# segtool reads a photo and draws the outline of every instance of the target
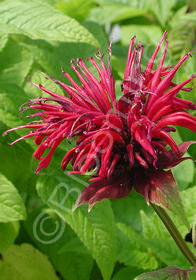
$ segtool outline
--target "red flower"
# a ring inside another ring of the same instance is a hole
[[[166,36],[166,31],[163,36],[143,73],[141,71],[141,62],[143,46],[139,43],[133,48],[135,38],[131,39],[122,87],[123,95],[117,103],[115,93],[115,82],[111,72],[110,61],[110,47],[109,52],[107,69],[100,52],[101,69],[92,57],[88,58],[99,74],[99,80],[93,76],[81,59],[77,61],[71,60],[71,66],[81,81],[79,86],[67,73],[63,72],[73,86],[69,86],[60,81],[55,80],[47,76],[62,87],[70,97],[61,96],[45,88],[41,85],[34,85],[49,94],[51,97],[30,100],[28,107],[40,111],[28,117],[40,116],[42,121],[36,122],[8,130],[7,132],[21,128],[31,128],[30,133],[16,140],[12,144],[20,140],[34,136],[35,142],[39,146],[33,156],[40,161],[36,172],[47,167],[56,148],[63,140],[77,136],[77,145],[66,154],[62,161],[62,169],[66,168],[70,160],[74,171],[69,173],[82,174],[91,174],[94,182],[84,189],[76,203],[76,207],[84,203],[89,203],[90,208],[97,202],[107,198],[120,198],[128,195],[132,188],[143,195],[147,201],[151,201],[162,205],[166,204],[164,197],[177,186],[170,170],[164,172],[187,158],[182,157],[193,142],[187,142],[177,145],[169,133],[175,131],[174,126],[183,126],[196,132],[196,118],[189,114],[186,109],[196,110],[196,105],[189,101],[183,100],[175,96],[181,90],[189,91],[192,89],[183,87],[193,80],[193,76],[178,85],[172,82],[175,74],[178,69],[191,53],[186,54],[176,66],[163,68],[163,65],[167,49],[168,41],[166,43],[158,68],[153,71],[153,64],[162,42]],[[43,157],[43,154],[48,147],[50,149],[47,156]],[[55,101],[56,105],[49,103],[47,101]]]

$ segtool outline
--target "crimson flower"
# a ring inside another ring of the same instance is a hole
[[[81,59],[71,61],[71,67],[81,81],[81,85],[77,84],[68,73],[62,72],[71,83],[72,87],[45,75],[63,88],[69,97],[60,95],[47,89],[40,84],[35,86],[48,93],[50,97],[33,99],[29,101],[27,107],[22,106],[21,111],[28,108],[39,110],[29,117],[39,116],[41,120],[11,129],[3,134],[21,128],[27,128],[32,129],[29,133],[13,142],[13,144],[20,140],[32,137],[38,146],[33,156],[40,161],[36,172],[47,167],[56,148],[63,140],[77,137],[76,145],[63,158],[61,167],[64,170],[70,161],[74,171],[68,173],[81,174],[90,174],[93,182],[85,188],[76,203],[76,207],[84,203],[89,203],[90,208],[97,202],[107,198],[121,198],[127,196],[133,187],[144,196],[147,202],[151,201],[161,205],[167,204],[164,198],[176,184],[170,169],[186,159],[182,157],[189,147],[195,141],[185,142],[177,145],[170,134],[176,130],[173,126],[182,126],[196,132],[196,118],[188,113],[187,109],[196,110],[196,104],[175,97],[180,90],[189,91],[193,88],[184,88],[184,86],[193,80],[193,76],[179,84],[172,83],[172,81],[176,72],[191,53],[186,54],[174,67],[163,67],[168,43],[167,39],[160,62],[156,70],[153,70],[153,64],[161,45],[167,34],[165,32],[148,63],[144,72],[141,72],[141,62],[143,47],[140,42],[134,46],[135,37],[131,39],[122,86],[122,97],[117,101],[115,93],[115,82],[111,72],[110,60],[111,50],[109,46],[108,63],[107,68],[99,50],[100,68],[92,56],[89,60],[98,72],[99,80],[92,74]],[[43,157],[44,152],[49,149],[48,154]]]

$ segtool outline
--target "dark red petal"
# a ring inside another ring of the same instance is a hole
[[[188,228],[190,228],[183,206],[178,188],[175,180],[173,176],[171,171],[170,170],[168,171],[157,171],[150,175],[151,176],[150,181],[151,189],[150,187],[149,197],[150,201],[155,204],[168,209],[171,211],[180,218],[187,227]]]
[[[174,190],[177,190],[177,185],[172,174],[170,170],[168,171],[158,171],[151,175],[150,184],[151,186],[149,194],[149,199],[154,203],[161,206],[168,208],[169,205],[168,204],[167,198],[172,195],[174,195],[175,191]]]
[[[129,165],[132,167],[134,164],[134,157],[133,146],[134,145],[131,144],[127,145],[128,157],[129,161]]]
[[[135,191],[143,195],[148,205],[149,203],[149,197],[150,185],[150,181],[147,175],[146,174],[144,169],[140,167],[141,168],[138,168],[134,169],[134,183],[133,183]]]
[[[125,174],[125,175],[118,178],[107,179],[105,178],[98,181],[94,182],[85,188],[80,196],[77,201],[75,207],[76,208],[85,203],[89,203],[89,209],[91,209],[95,203],[100,201],[106,198],[121,198],[127,196],[131,190],[132,186],[131,181],[127,174]]]
[[[168,144],[173,150],[178,156],[179,154],[179,152],[177,144],[175,142],[171,136],[166,131],[162,130],[153,130],[152,133],[152,137],[160,139],[164,141],[164,143]]]
[[[167,153],[163,153],[159,155],[157,163],[157,167],[164,169],[171,168],[175,166],[181,162],[187,159],[192,159],[193,161],[193,158],[189,157],[182,158],[182,157],[186,152],[188,150],[189,146],[196,143],[196,141],[190,141],[188,142],[184,142],[179,145],[178,144],[179,155],[178,155],[172,150],[167,151]]]

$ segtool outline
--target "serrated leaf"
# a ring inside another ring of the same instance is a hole
[[[104,279],[106,280],[110,279],[114,266],[116,255],[116,240],[114,219],[112,210],[108,201],[104,201],[93,207],[92,211],[88,213],[86,205],[80,207],[73,212],[73,208],[77,198],[81,192],[81,185],[87,185],[87,183],[77,177],[59,175],[54,173],[50,175],[42,176],[38,182],[37,187],[38,193],[45,203],[46,203],[53,209],[69,224],[92,254],[93,257],[96,261],[102,273]]]
[[[57,252],[57,256],[55,258],[54,263],[58,269],[65,278],[65,279],[70,280],[90,279],[90,275],[92,268],[93,264],[93,260],[90,254],[83,249],[85,249],[78,238],[75,238],[75,240],[72,240],[63,247],[61,251]]]
[[[35,60],[38,65],[38,71],[37,75],[41,78],[40,70],[41,71],[46,73],[54,78],[59,80],[63,78],[61,74],[62,73],[62,69],[66,72],[72,72],[70,64],[70,59],[75,59],[79,58],[84,59],[87,57],[93,56],[96,52],[97,48],[88,44],[78,42],[77,44],[73,42],[58,43],[54,47],[48,42],[42,41],[38,43],[33,40],[30,40],[22,45],[33,55]],[[47,82],[44,76],[44,86]],[[32,75],[31,75],[30,79],[34,82]],[[50,82],[54,88],[54,82]],[[66,84],[68,79],[64,78]],[[34,87],[30,84],[31,88]],[[41,95],[41,91],[39,90],[39,91]],[[43,78],[42,81],[43,83]]]
[[[182,201],[184,206],[187,218],[192,228],[192,225],[193,227],[195,221],[196,205],[196,187],[191,187],[193,188],[189,188],[181,192]],[[184,227],[184,225],[181,220],[180,220],[172,213],[170,213],[171,218],[174,223],[177,227],[181,234],[181,235],[185,237],[190,230],[187,231],[186,227]]]
[[[169,265],[173,265],[175,259],[175,264],[180,267],[185,268],[190,265],[189,264],[188,262],[185,258],[179,250],[179,249],[159,218],[158,216],[154,216],[153,219],[148,217],[147,216],[142,210],[141,212],[142,224],[144,240],[143,241],[162,262],[169,266]]]
[[[171,17],[173,13],[172,9],[176,4],[177,0],[161,0],[154,2],[156,1],[151,0],[147,0],[146,2],[145,0],[145,9],[146,7],[149,11],[153,12],[154,16],[156,17],[163,28],[165,28],[165,26],[167,22]]]
[[[134,280],[158,280],[156,279],[163,280],[189,280],[188,272],[192,272],[195,270],[182,270],[175,266],[171,266],[166,268],[151,272],[145,273],[135,278]]]
[[[189,188],[181,193],[182,198],[186,213],[187,219],[188,217],[189,222],[191,225],[193,224],[195,220],[196,206],[196,185],[195,187]]]
[[[0,263],[0,274],[3,279],[26,280],[59,280],[52,266],[45,255],[44,255],[32,246],[28,244],[23,244],[20,246],[16,245],[12,245],[3,255],[3,259]]]
[[[95,6],[95,4],[93,0],[87,0],[89,1],[83,0],[72,0],[70,1],[57,1],[56,6],[57,10],[58,9],[67,15],[71,17],[77,19],[75,20],[81,21],[85,19],[91,9],[91,8]]]
[[[170,49],[171,50],[173,55],[176,59],[180,59],[183,55],[191,50],[193,46],[193,42],[195,37],[195,35],[194,31],[196,27],[196,21],[195,16],[196,18],[196,12],[188,13],[187,12],[187,7],[185,6],[176,13],[175,13],[173,18],[171,22],[170,23],[171,27],[172,27],[169,33]],[[188,67],[183,67],[186,68]]]
[[[142,227],[141,220],[140,211],[141,209],[147,214],[151,216],[153,213],[153,209],[147,205],[147,204],[144,198],[133,190],[132,191],[129,196],[126,197],[122,199],[111,200],[112,206],[115,216],[115,218],[116,222],[125,224],[131,226],[132,229],[139,233],[140,232]]]
[[[13,84],[11,82],[7,84],[1,83],[0,88],[0,121],[7,125],[8,129],[15,126],[24,124],[24,123],[19,116],[19,107],[23,104],[28,101],[28,98],[24,91],[18,86]]]
[[[102,5],[106,3],[107,4],[112,4],[116,3],[114,4],[127,5],[131,5],[132,7],[143,8],[144,4],[144,1],[142,0],[97,0],[95,1]]]
[[[10,222],[8,223],[0,223],[0,252],[1,254],[5,252],[9,247],[10,246],[12,245],[16,238],[19,232],[19,222]]]
[[[11,1],[8,1],[0,3],[0,21],[3,25],[1,29],[3,33],[20,33],[28,36],[33,39],[55,40],[59,41],[68,42],[83,42],[92,45],[98,46],[96,39],[83,27],[76,21],[68,17],[59,11],[55,9],[51,6],[45,3],[37,1],[29,2]]]
[[[155,269],[158,267],[158,263],[156,259],[148,249],[148,248],[145,243],[143,243],[142,239],[143,239],[141,235],[135,231],[130,227],[123,224],[117,224],[117,230],[118,228],[117,234],[119,243],[118,246],[119,250],[117,254],[117,260],[122,263],[126,265],[131,266],[138,268],[140,268],[142,263],[142,267],[144,270]]]
[[[23,48],[20,44],[10,37],[6,45],[6,46],[0,54],[0,84],[5,83],[3,84],[7,84],[11,83],[16,84],[20,86],[22,86],[25,80],[28,75],[33,63],[33,59],[32,54],[28,51]]]
[[[28,220],[24,222],[25,228],[38,248],[43,252],[48,255],[54,266],[59,273],[67,280],[74,280],[89,279],[93,263],[93,260],[90,254],[68,224],[67,224],[56,214],[54,210],[45,208],[37,208],[28,215]]]
[[[100,24],[95,22],[89,21],[86,21],[82,22],[82,24],[87,30],[95,36],[101,46],[101,52],[106,55],[104,56],[107,57],[108,50],[109,42],[103,29],[100,25]]]
[[[92,9],[87,18],[87,20],[91,21],[95,21],[102,25],[105,24],[118,21],[125,20],[125,19],[139,16],[144,15],[148,12],[145,10],[134,8],[128,5],[117,5],[119,4],[106,5],[108,4]]]
[[[0,172],[0,222],[8,222],[22,220],[26,218],[26,211],[22,199],[19,194],[17,190],[10,181],[8,181],[6,177],[2,174]]]

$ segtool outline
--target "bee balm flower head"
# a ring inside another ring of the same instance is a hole
[[[183,156],[193,141],[176,144],[170,133],[175,131],[174,126],[182,126],[196,132],[196,118],[188,113],[187,109],[196,110],[196,105],[191,102],[180,99],[177,95],[180,90],[190,91],[192,89],[183,87],[193,80],[193,76],[179,84],[172,83],[176,72],[190,54],[185,55],[175,66],[165,68],[163,64],[167,50],[168,41],[166,41],[165,47],[157,69],[153,69],[154,61],[162,43],[166,36],[165,32],[148,63],[144,72],[141,72],[141,62],[143,47],[140,42],[134,46],[135,38],[131,39],[122,86],[122,96],[117,102],[115,92],[115,82],[111,72],[110,59],[111,52],[109,47],[108,63],[107,68],[99,51],[101,68],[92,57],[88,58],[99,74],[99,80],[92,74],[81,59],[71,61],[71,65],[81,82],[79,86],[67,73],[62,72],[71,83],[72,87],[49,77],[66,91],[67,96],[62,96],[47,89],[43,86],[34,84],[35,86],[48,93],[49,97],[30,100],[27,108],[39,110],[30,117],[39,116],[41,121],[36,122],[8,130],[7,132],[21,128],[30,128],[30,133],[16,140],[12,144],[20,140],[33,137],[38,147],[33,156],[40,161],[36,172],[47,167],[56,148],[63,140],[77,137],[77,145],[67,152],[62,161],[62,169],[65,169],[69,161],[73,166],[73,174],[91,174],[93,182],[85,188],[76,203],[76,207],[84,203],[89,203],[90,208],[97,202],[107,198],[121,198],[127,196],[133,187],[144,196],[147,202],[151,201],[158,204],[167,206],[165,196],[177,186],[170,170],[170,168],[185,160]],[[43,155],[46,150],[50,151],[44,158]]]

